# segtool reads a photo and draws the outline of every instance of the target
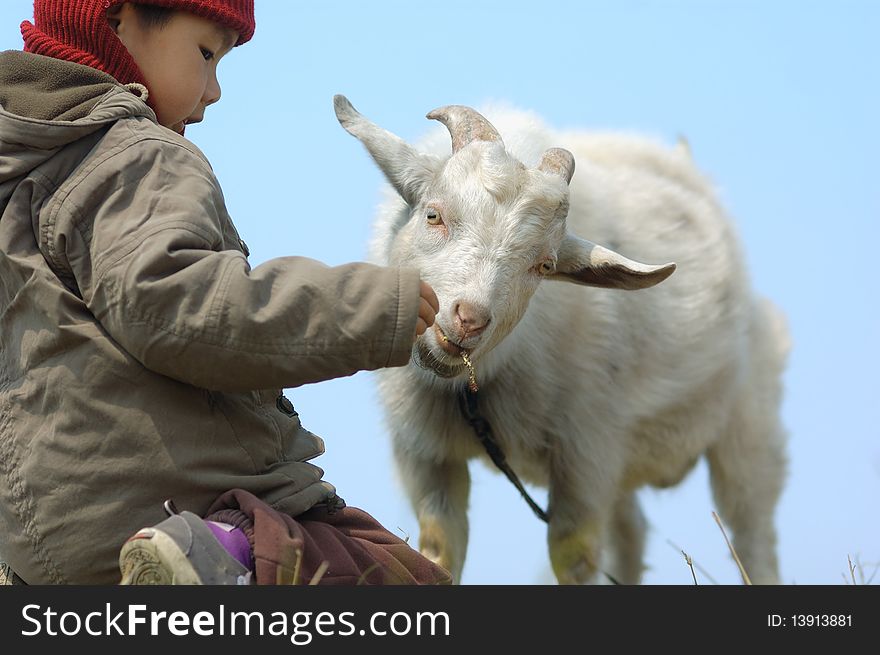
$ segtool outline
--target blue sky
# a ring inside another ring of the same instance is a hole
[[[539,2],[446,0],[443,4],[384,0],[328,3],[258,0],[255,40],[230,54],[219,66],[224,99],[186,133],[208,155],[222,184],[230,211],[250,248],[253,265],[279,255],[306,255],[333,264],[364,259],[382,178],[360,145],[339,127],[332,110],[332,95],[343,92],[368,118],[412,141],[430,127],[424,113],[438,106],[502,100],[539,113],[553,127],[636,131],[673,143],[680,133],[688,137],[697,163],[711,176],[743,239],[754,287],[785,310],[793,337],[782,416],[790,433],[790,476],[777,513],[782,578],[786,583],[841,584],[849,556],[862,560],[867,576],[880,561],[880,384],[880,316],[874,271],[880,219],[880,84],[880,2],[697,1]],[[372,375],[363,373],[289,392],[306,426],[326,439],[327,453],[318,461],[349,503],[367,509],[391,529],[416,541],[419,528],[396,481]],[[543,528],[506,480],[482,465],[472,465],[471,541],[463,578],[466,585],[551,582]],[[718,583],[740,582],[716,522],[705,467],[701,464],[679,488],[640,494],[650,528],[645,583],[692,584],[679,545]],[[0,48],[20,48],[19,21],[33,15],[28,0],[5,0],[0,7]]]

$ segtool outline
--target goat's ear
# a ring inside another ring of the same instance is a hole
[[[663,281],[673,273],[676,267],[674,263],[659,265],[649,265],[631,260],[613,251],[586,240],[575,237],[569,234],[565,238],[558,254],[556,272],[550,276],[551,279],[564,280],[590,286],[631,290],[651,287]]]
[[[334,107],[337,118],[343,128],[362,142],[389,182],[410,206],[415,206],[442,164],[439,159],[419,152],[397,136],[379,127],[361,115],[343,95],[335,95],[334,100]]]

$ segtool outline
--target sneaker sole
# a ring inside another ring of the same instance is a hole
[[[119,564],[122,576],[120,585],[200,585],[204,583],[190,563],[186,555],[168,535],[150,528],[146,528],[140,531],[126,542],[120,551]]]

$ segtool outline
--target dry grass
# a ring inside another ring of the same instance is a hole
[[[281,567],[278,568],[276,574],[276,585],[299,585],[304,583],[300,579],[301,574],[302,554],[302,550],[296,549],[296,560],[289,580],[285,578],[284,571],[286,570]],[[311,579],[305,584],[313,586],[318,585],[329,567],[329,562],[325,560],[319,565]]]
[[[851,556],[847,554],[847,560],[849,572],[849,580],[845,574],[842,574],[845,585],[868,585],[872,584],[880,567],[880,562],[876,562],[862,563],[857,555],[854,562]],[[871,569],[870,575],[866,574],[866,567]],[[859,580],[856,579],[857,572]]]
[[[300,580],[301,573],[302,551],[298,549],[296,552],[296,561],[292,572],[289,579],[285,575],[284,570],[280,566],[276,573],[276,585],[301,585],[318,586],[329,568],[329,563],[326,559],[318,566],[311,579],[307,583]],[[355,584],[358,586],[367,584],[368,576],[374,571],[381,568],[381,564],[377,562],[371,565],[364,570]],[[405,584],[402,579],[396,578],[398,584]],[[384,576],[387,580],[389,574],[386,571]]]
[[[847,585],[871,585],[880,569],[880,562],[861,563],[858,555],[854,559],[847,553],[847,564],[848,574],[842,573],[843,583]],[[682,548],[667,538],[667,543],[682,555],[691,573],[694,585],[699,585],[697,571],[710,583],[716,585],[720,584],[708,571],[697,562]],[[744,585],[753,585],[750,578],[727,534],[719,516],[713,510],[712,515],[720,530],[733,558],[739,569]],[[279,569],[277,575],[277,585],[291,585],[304,584],[300,581],[302,556],[302,552],[297,549],[295,567],[289,580],[284,579],[283,571]],[[329,567],[329,562],[323,561],[306,585],[318,585]],[[365,584],[369,574],[380,565],[377,563],[366,569],[362,574],[357,584]],[[398,530],[402,533],[404,541],[408,543],[411,536],[398,526]],[[612,584],[621,584],[615,578],[608,573],[604,573]]]
[[[847,561],[848,575],[842,572],[843,583],[847,585],[871,585],[880,569],[880,562],[862,563],[857,555],[855,560],[847,553]],[[751,580],[736,551],[729,539],[722,523],[717,514],[713,510],[712,515],[718,526],[730,551],[732,556],[738,567],[744,584],[752,585]],[[697,563],[693,559],[686,551],[670,540],[666,542],[682,554],[691,572],[694,584],[698,585],[695,567],[704,576],[714,584],[719,584],[710,574]],[[867,568],[871,569],[869,574],[865,572]]]
[[[694,569],[700,572],[702,576],[708,580],[712,584],[717,585],[719,584],[717,580],[703,567],[689,555],[679,546],[670,540],[667,539],[667,543],[676,550],[685,556],[686,561],[691,568],[695,583],[697,585],[696,576],[694,573]]]
[[[744,584],[749,585],[753,585],[742,563],[729,539],[718,515],[713,510],[712,515],[719,527],[730,551],[740,571]]]
[[[696,575],[692,558],[683,550],[681,552],[684,557],[686,562],[689,567],[693,577],[694,585],[698,585]]]

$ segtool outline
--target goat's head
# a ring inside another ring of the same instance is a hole
[[[461,353],[464,349],[476,361],[506,337],[522,317],[535,290],[543,279],[566,280],[584,285],[630,289],[646,288],[661,282],[673,272],[675,264],[654,266],[638,263],[608,249],[566,233],[569,198],[568,184],[574,172],[573,154],[559,147],[546,150],[537,168],[531,170],[507,152],[498,131],[479,113],[465,106],[445,106],[426,115],[443,123],[452,136],[452,156],[444,160],[418,151],[403,140],[369,121],[356,111],[343,95],[334,97],[337,119],[348,132],[361,140],[392,186],[408,205],[409,219],[398,226],[388,263],[415,267],[435,290],[441,305],[434,327],[419,338],[415,351],[418,362],[443,377],[454,377],[463,371]]]

